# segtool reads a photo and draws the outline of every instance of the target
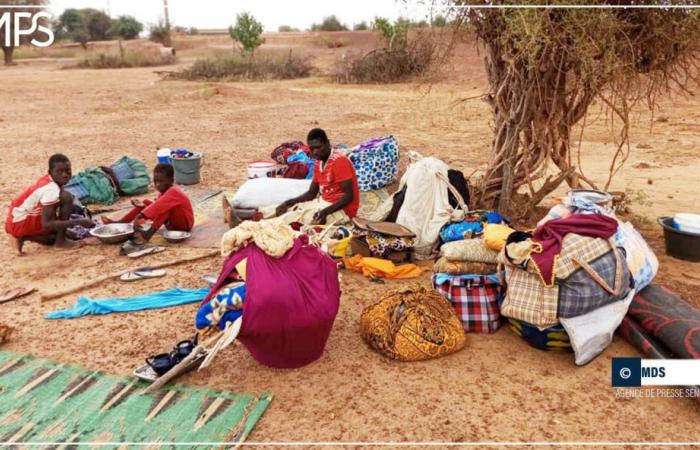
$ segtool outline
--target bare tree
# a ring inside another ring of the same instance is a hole
[[[609,177],[604,189],[627,158],[629,150],[629,112],[639,102],[653,109],[657,95],[672,88],[688,92],[698,80],[698,52],[700,48],[700,9],[668,7],[669,1],[636,0],[636,8],[621,8],[631,2],[587,0],[586,4],[613,6],[605,8],[557,8],[558,5],[577,3],[569,0],[550,0],[547,8],[469,8],[461,10],[460,22],[474,30],[485,51],[485,60],[490,89],[486,99],[493,111],[494,138],[486,173],[476,185],[475,202],[479,207],[494,208],[515,216],[524,214],[565,181],[572,187],[588,186],[599,187],[580,170],[580,156],[572,153],[572,128],[583,121],[592,102],[598,98],[607,108],[608,114],[620,125],[617,152],[611,161]],[[543,4],[540,0],[452,2],[463,5]],[[557,173],[544,179],[549,167],[556,167]],[[661,3],[667,8],[639,8]],[[689,0],[685,4],[697,4],[698,0]]]
[[[2,47],[5,65],[9,65],[13,63],[13,53],[16,48],[14,44],[15,24],[14,13],[0,31],[0,47]],[[46,0],[1,0],[0,15],[7,13],[28,12],[33,13],[42,10],[38,8],[23,8],[20,6],[41,6],[46,4]],[[22,17],[19,22],[20,28],[23,30],[30,29],[32,25],[32,19]],[[20,43],[25,44],[33,39],[36,32],[33,34],[21,36]],[[6,6],[18,6],[11,8]],[[45,27],[47,23],[42,23]]]

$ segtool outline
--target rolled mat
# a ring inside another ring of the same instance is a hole
[[[657,284],[651,284],[636,295],[629,308],[627,316],[637,324],[650,336],[659,342],[672,353],[673,357],[680,358],[700,359],[700,312],[691,306],[677,294]]]
[[[675,293],[657,284],[652,284],[637,294],[631,304],[627,314],[617,331],[625,340],[636,348],[645,356],[652,359],[665,359],[682,358],[697,359],[700,354],[700,313]],[[694,400],[700,404],[700,396],[695,396]],[[685,386],[697,390],[699,386]]]
[[[639,350],[646,357],[654,359],[664,359],[671,358],[674,356],[660,343],[647,333],[632,319],[626,315],[617,331],[625,340]]]

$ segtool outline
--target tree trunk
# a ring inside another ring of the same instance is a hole
[[[487,100],[492,109],[494,134],[488,166],[481,181],[476,187],[474,198],[476,208],[497,209],[502,213],[516,219],[526,214],[565,180],[572,188],[579,187],[579,173],[571,157],[570,136],[572,128],[583,116],[592,98],[592,93],[585,90],[567,90],[567,77],[563,58],[555,57],[560,53],[556,47],[543,47],[538,65],[514,58],[496,41],[486,42],[486,70],[491,88]],[[548,167],[555,167],[560,171],[542,182],[535,182],[545,177]],[[527,186],[527,193],[518,190]]]
[[[13,62],[13,57],[14,47],[3,47],[4,59],[4,64],[7,65],[11,65]]]

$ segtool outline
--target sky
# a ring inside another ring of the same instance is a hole
[[[320,23],[323,18],[334,13],[343,23],[349,26],[364,21],[368,23],[376,16],[395,19],[401,16],[419,20],[427,18],[430,13],[430,2],[421,2],[414,0],[251,0],[168,0],[171,25],[203,29],[212,28],[226,28],[234,22],[236,14],[245,11],[252,13],[263,25],[266,31],[276,31],[279,25],[287,25],[301,29],[308,29],[312,23]],[[114,17],[121,15],[131,15],[141,22],[147,24],[156,23],[163,15],[163,0],[50,0],[50,9],[56,18],[65,8],[83,8],[88,7],[103,10]]]

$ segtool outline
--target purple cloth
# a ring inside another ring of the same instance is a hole
[[[315,247],[307,245],[308,239],[303,236],[295,240],[294,246],[281,258],[273,258],[252,244],[230,255],[225,261],[218,280],[202,303],[208,302],[224,283],[226,278],[243,258],[247,258],[246,269],[246,297],[243,305],[242,326],[238,338],[259,363],[276,368],[297,368],[313,362],[321,356],[339,308],[340,290],[336,263],[328,256]]]

